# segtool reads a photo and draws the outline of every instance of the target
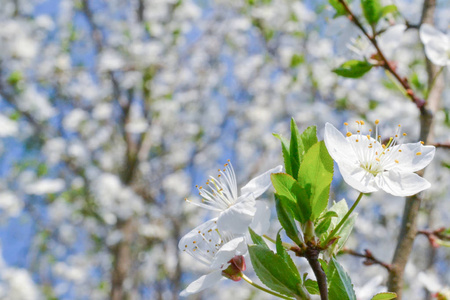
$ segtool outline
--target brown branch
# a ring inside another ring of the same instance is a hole
[[[399,238],[391,265],[392,267],[388,280],[388,290],[397,293],[398,300],[401,300],[403,285],[403,278],[405,268],[412,250],[414,240],[416,236],[417,229],[416,228],[418,212],[420,208],[421,200],[417,195],[406,198]],[[421,110],[420,125],[420,139],[427,142],[427,144],[432,144],[434,135],[433,128],[434,120],[433,115],[439,109],[442,93],[445,86],[443,76],[438,74],[439,69],[435,66],[427,59],[428,84],[430,88],[427,98],[426,109]],[[436,5],[436,0],[424,0],[423,11],[421,23],[433,23],[433,18]],[[422,170],[418,175],[423,175],[424,170]]]
[[[443,148],[450,149],[450,143],[433,143],[435,144],[430,144],[436,147],[437,148]]]
[[[447,234],[443,232],[447,229],[445,227],[441,227],[441,228],[433,230],[419,230],[417,231],[417,235],[425,235],[428,239],[430,243],[430,244],[433,248],[437,248],[441,246],[437,243],[437,239],[444,241],[450,241],[450,234]]]
[[[368,266],[372,265],[377,264],[383,267],[388,271],[392,270],[391,269],[391,265],[381,261],[373,256],[372,252],[370,250],[366,249],[365,248],[364,253],[360,253],[350,249],[345,248],[341,250],[341,253],[348,254],[358,257],[365,258],[363,262],[364,265]]]
[[[326,275],[320,263],[319,262],[318,258],[320,251],[320,250],[309,247],[308,247],[304,253],[304,256],[308,261],[316,277],[320,293],[321,299],[322,300],[328,300],[328,296],[327,279]]]
[[[380,65],[393,75],[395,77],[405,90],[407,95],[416,105],[420,110],[422,114],[425,114],[425,100],[421,99],[415,94],[408,81],[406,77],[400,76],[396,70],[396,67],[391,63],[393,62],[388,61],[386,57],[380,48],[376,39],[376,32],[374,35],[370,35],[362,24],[359,20],[353,13],[347,3],[343,0],[339,0],[347,12],[349,20],[353,22],[363,33],[369,40],[375,48],[377,50],[377,54],[379,58],[381,63]]]

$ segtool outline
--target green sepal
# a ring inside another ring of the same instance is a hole
[[[304,284],[304,285],[309,293],[312,294],[316,295],[320,295],[320,292],[317,281],[311,280],[312,279],[307,279]]]

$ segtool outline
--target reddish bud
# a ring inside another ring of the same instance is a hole
[[[222,273],[223,276],[234,281],[240,281],[241,279],[241,275],[242,271],[245,271],[246,267],[245,260],[243,256],[235,256],[227,263],[231,263],[230,264],[227,269],[223,270]]]

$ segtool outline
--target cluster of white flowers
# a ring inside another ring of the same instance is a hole
[[[270,175],[282,171],[282,166],[278,166],[254,178],[241,188],[241,192],[238,196],[238,190],[236,176],[230,161],[224,165],[224,169],[220,169],[217,178],[210,176],[205,187],[197,186],[202,201],[196,202],[185,199],[188,202],[207,209],[219,212],[219,216],[200,225],[185,235],[179,242],[179,249],[191,255],[198,261],[205,264],[210,268],[211,272],[192,282],[180,295],[184,296],[199,292],[213,285],[222,278],[222,272],[230,265],[229,261],[234,257],[246,255],[247,251],[248,226],[262,234],[268,229],[270,213],[267,204],[262,200],[255,200],[260,196],[271,186]]]

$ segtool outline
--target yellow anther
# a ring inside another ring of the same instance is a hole
[[[386,149],[386,145],[384,144],[382,144],[382,148],[385,149]]]
[[[230,162],[230,159],[226,160],[229,162]]]
[[[228,164],[226,164],[228,163],[224,164],[225,168]]]
[[[193,241],[193,244],[196,244],[196,241]]]
[[[394,161],[397,163],[399,163],[399,161],[397,160]]]
[[[370,135],[367,135],[367,137],[370,141]]]
[[[401,148],[400,150],[399,148],[398,152],[402,152]]]
[[[379,123],[379,119],[376,119],[375,122],[376,125],[380,124]]]
[[[358,121],[354,121],[359,125],[361,123]]]
[[[372,129],[369,129],[369,132],[372,132]]]
[[[356,142],[359,142],[358,138],[357,140],[356,138]]]
[[[401,127],[401,124],[399,124],[398,127]]]
[[[403,136],[407,136],[407,133],[403,133]]]
[[[419,142],[423,145],[424,145],[424,142],[422,141]]]
[[[362,120],[360,121],[361,125],[365,125],[364,121]]]
[[[395,137],[398,138],[398,135],[396,133]]]
[[[346,126],[350,125],[346,122],[343,124]]]
[[[200,229],[198,232],[199,233],[201,233]]]
[[[379,162],[380,162],[380,159],[378,158],[375,159]]]
[[[421,152],[417,152],[416,155],[418,156],[422,154]]]
[[[220,173],[218,176],[219,177],[221,177]]]
[[[199,189],[202,189],[204,187],[200,186]]]
[[[347,132],[346,136],[349,137],[353,134],[351,132]]]
[[[360,130],[357,130],[357,133],[360,133]]]

